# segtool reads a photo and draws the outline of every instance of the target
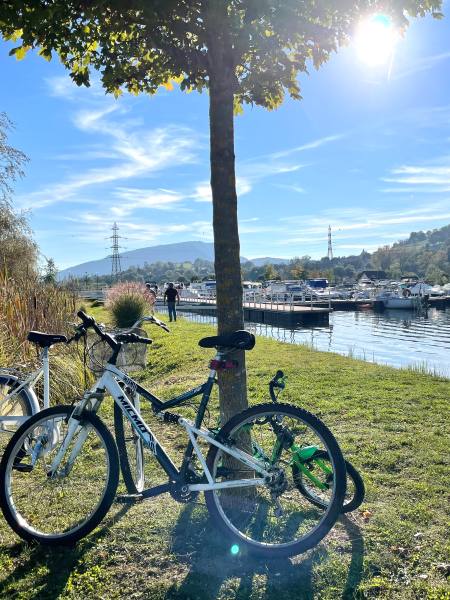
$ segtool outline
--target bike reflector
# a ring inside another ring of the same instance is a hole
[[[217,371],[234,369],[238,366],[238,362],[234,360],[220,360],[214,359],[210,361],[209,366],[212,369]]]

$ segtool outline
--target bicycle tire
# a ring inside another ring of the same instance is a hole
[[[14,388],[19,386],[21,382],[15,375],[3,373],[4,374],[0,374],[0,418],[3,416],[30,416],[34,414],[39,410],[39,406],[36,397],[27,386],[21,389],[18,393],[12,396],[17,398],[18,403],[14,403],[13,407],[9,401],[6,406],[2,406],[3,391],[5,396],[12,392]]]
[[[365,495],[365,488],[363,480],[360,474],[354,466],[349,461],[345,460],[347,476],[347,498],[349,494],[349,490],[353,491],[350,500],[345,499],[343,504],[342,513],[347,513],[356,510],[363,502]],[[292,466],[294,479],[300,492],[313,504],[321,508],[326,508],[327,503],[321,500],[309,487],[304,485],[302,473],[295,464]],[[328,459],[328,455],[322,451],[318,451],[313,458]],[[348,479],[350,479],[352,484],[352,489],[348,485]]]
[[[129,421],[124,416],[120,407],[114,401],[114,423],[116,442],[118,450],[121,472],[128,494],[138,494],[142,492],[145,486],[144,465],[144,445],[142,440],[133,429]],[[131,403],[135,404],[134,398],[129,396]]]
[[[239,425],[245,425],[258,416],[263,417],[268,414],[276,414],[284,418],[297,418],[308,426],[323,443],[332,457],[334,472],[338,475],[334,478],[332,499],[317,525],[306,535],[297,540],[287,543],[272,544],[251,539],[248,535],[238,531],[226,516],[223,508],[218,506],[217,491],[205,491],[205,500],[211,519],[218,528],[237,543],[238,549],[240,544],[246,547],[249,552],[268,558],[272,558],[297,555],[315,546],[330,531],[340,514],[345,493],[346,481],[345,462],[338,444],[331,432],[319,418],[305,410],[288,404],[280,403],[269,403],[257,405],[247,409],[231,418],[221,429],[217,436],[219,439],[226,440],[235,432],[239,431]],[[214,480],[218,476],[217,468],[221,463],[223,452],[215,446],[211,444],[207,457],[207,465]]]
[[[23,448],[29,446],[28,458],[32,451],[31,443],[33,430],[39,427],[44,428],[47,421],[60,419],[60,424],[67,424],[74,409],[73,406],[60,405],[46,409],[32,416],[17,430],[8,443],[0,465],[0,506],[6,520],[12,529],[25,541],[36,542],[46,545],[71,545],[88,534],[101,522],[113,502],[119,479],[119,460],[114,438],[106,426],[96,414],[85,412],[79,422],[89,426],[88,436],[94,430],[97,435],[95,442],[97,446],[91,446],[91,456],[95,448],[100,448],[97,440],[99,440],[107,458],[107,473],[104,488],[95,507],[85,520],[71,529],[59,533],[38,530],[30,521],[39,510],[46,511],[47,517],[58,519],[59,515],[48,502],[43,501],[26,488],[27,483],[27,471],[23,469]],[[61,488],[50,495],[54,502],[61,501],[62,506],[69,501],[64,492],[63,476],[53,479],[48,477],[48,470],[44,469],[43,483],[40,488],[52,481]],[[83,491],[78,498],[77,510],[81,500],[83,509],[87,501],[87,491],[89,484],[89,473],[83,468],[79,477]],[[49,445],[49,453],[55,449],[60,440],[60,428],[54,437],[52,429],[52,439]],[[21,504],[25,505],[33,503],[28,511],[32,517],[27,517],[19,512]],[[12,492],[12,482],[17,473],[17,488],[23,486],[24,492]],[[76,470],[76,459],[69,475],[70,477]],[[85,440],[77,457],[79,457],[86,443]],[[28,473],[34,473],[37,467],[35,465]],[[92,460],[93,470],[98,465]],[[22,484],[21,473],[26,475]],[[19,463],[15,460],[19,454]],[[39,467],[36,475],[39,476]],[[45,448],[42,454],[46,453]]]

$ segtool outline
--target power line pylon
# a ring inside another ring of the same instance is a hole
[[[331,261],[333,258],[332,239],[331,229],[331,225],[329,225],[328,230],[328,259]]]
[[[119,245],[119,240],[122,237],[118,235],[119,227],[115,221],[112,228],[112,236],[110,236],[111,244],[111,255],[107,258],[111,258],[111,273],[112,281],[117,281],[121,272],[121,263],[119,249],[123,247]]]

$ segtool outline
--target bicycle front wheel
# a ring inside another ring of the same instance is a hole
[[[117,449],[112,435],[96,414],[84,413],[73,436],[69,436],[69,427],[74,421],[70,419],[74,407],[56,405],[31,417],[16,432],[7,446],[0,465],[0,504],[6,521],[18,535],[27,541],[36,541],[47,545],[71,544],[85,536],[97,526],[110,508],[118,485],[119,470]],[[52,464],[63,444],[68,445],[56,470],[52,472]]]
[[[316,545],[330,530],[341,512],[346,486],[346,475],[344,459],[335,438],[330,431],[317,417],[302,409],[286,404],[269,403],[251,407],[229,420],[220,431],[217,437],[230,448],[241,450],[255,459],[270,475],[262,485],[247,487],[237,487],[237,481],[263,477],[216,446],[211,445],[207,459],[207,464],[215,483],[223,484],[229,482],[232,486],[205,492],[207,507],[214,522],[234,540],[237,549],[242,546],[255,553],[266,557],[291,556],[305,551]],[[330,486],[329,503],[325,509],[316,507],[300,493],[293,478],[292,467],[296,454],[301,448],[305,454],[313,448],[325,451],[332,465],[334,476]]]
[[[129,494],[137,494],[143,491],[145,486],[144,465],[144,446],[142,440],[133,428],[129,420],[125,418],[121,408],[114,402],[114,423],[117,447],[119,452],[120,465],[123,479],[127,490]],[[130,396],[131,401],[136,408],[139,408],[138,394],[135,398]]]

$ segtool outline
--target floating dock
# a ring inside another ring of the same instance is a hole
[[[273,303],[243,302],[244,321],[284,326],[288,326],[298,324],[307,324],[328,325],[329,321],[329,315],[332,310],[329,306],[293,305],[281,303]],[[187,312],[212,316],[216,316],[216,304],[215,300],[209,299],[192,299],[182,298],[179,306],[177,306],[177,311],[182,312]],[[159,299],[155,308],[161,307],[162,303]]]

